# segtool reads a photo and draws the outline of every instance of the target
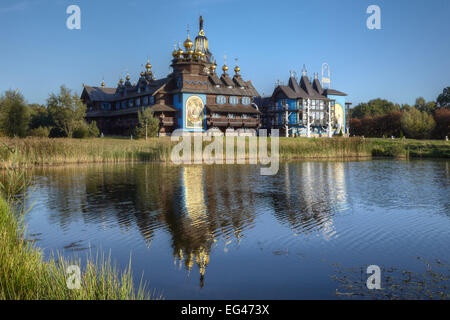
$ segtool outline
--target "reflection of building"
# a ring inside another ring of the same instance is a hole
[[[273,92],[272,96],[258,100],[258,104],[262,106],[263,116],[262,124],[263,128],[272,129],[280,129],[282,136],[293,136],[298,135],[305,136],[328,135],[329,122],[331,127],[331,134],[348,133],[349,121],[349,108],[351,104],[345,101],[346,94],[336,90],[323,88],[318,78],[318,74],[315,75],[313,80],[308,79],[307,72],[304,67],[299,83],[292,72],[287,85],[278,85]],[[310,129],[308,133],[308,125]]]
[[[225,63],[222,68],[223,72],[220,76],[216,73],[216,62],[209,49],[209,43],[203,28],[203,20],[201,16],[198,35],[193,43],[189,36],[184,43],[184,51],[180,46],[172,52],[172,64],[173,72],[163,79],[156,79],[151,70],[151,64],[147,62],[146,71],[141,73],[137,83],[131,84],[131,77],[127,75],[125,83],[121,78],[116,88],[106,88],[104,83],[99,87],[85,86],[81,97],[88,107],[87,114],[88,121],[96,121],[101,131],[107,134],[128,134],[138,123],[138,111],[144,108],[150,108],[160,120],[160,135],[170,134],[174,129],[179,128],[189,131],[204,131],[211,128],[215,128],[222,131],[239,129],[243,130],[258,129],[260,125],[259,112],[253,105],[253,98],[260,96],[250,81],[244,81],[240,74],[240,69],[237,65],[234,69],[235,75],[231,78],[227,72],[229,68]]]

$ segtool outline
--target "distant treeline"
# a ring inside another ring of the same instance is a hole
[[[404,137],[418,139],[430,139],[428,138],[442,139],[450,135],[450,87],[446,87],[435,101],[426,102],[424,98],[420,97],[416,99],[415,105],[411,106],[407,104],[400,105],[381,99],[376,99],[372,100],[367,103],[361,103],[351,110],[350,133],[353,136],[378,137]]]

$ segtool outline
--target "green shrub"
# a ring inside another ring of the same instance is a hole
[[[89,128],[86,124],[82,124],[73,131],[73,138],[77,138],[82,139],[89,137]]]
[[[99,137],[100,135],[100,131],[97,126],[96,121],[92,121],[88,126],[88,131],[89,137]]]
[[[40,126],[40,127],[33,129],[30,130],[29,135],[35,137],[49,137],[50,133],[50,128],[46,127],[44,127]]]

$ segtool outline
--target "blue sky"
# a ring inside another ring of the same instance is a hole
[[[99,85],[104,77],[107,86],[115,86],[128,69],[133,81],[137,80],[139,73],[149,56],[157,78],[165,77],[168,72],[174,43],[186,39],[186,28],[189,24],[193,38],[198,31],[198,15],[203,14],[205,21],[205,31],[219,67],[223,65],[223,55],[227,54],[229,67],[233,67],[237,56],[244,79],[251,79],[260,94],[270,95],[278,78],[287,83],[290,69],[299,73],[304,63],[311,77],[314,72],[321,72],[321,64],[326,61],[331,67],[332,87],[347,93],[354,104],[381,96],[397,103],[413,103],[416,97],[423,96],[428,100],[434,100],[450,82],[450,42],[448,37],[450,29],[450,1],[446,0],[369,0],[250,1],[242,0],[186,0],[182,1],[142,0],[119,1],[95,0],[0,0],[0,91],[19,88],[29,102],[45,103],[50,92],[56,92],[62,83],[81,94],[82,84]],[[81,30],[66,29],[66,7],[75,3],[81,7]],[[382,30],[370,30],[366,28],[367,7],[373,4],[380,6]]]

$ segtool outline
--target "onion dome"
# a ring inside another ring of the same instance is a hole
[[[140,77],[144,77],[145,73],[142,71],[141,70]]]
[[[178,53],[176,49],[177,48],[175,48],[172,53],[172,55],[175,59],[177,57]]]
[[[240,72],[240,67],[236,65],[236,68],[235,66],[234,70],[236,74]]]
[[[148,73],[148,71],[151,71],[149,70],[153,67],[152,66],[149,61],[150,60],[148,60],[145,66],[145,67]]]
[[[180,48],[182,47],[180,47],[177,52],[179,58],[180,57],[181,58],[184,53],[184,51]]]
[[[124,81],[123,81],[122,77],[119,81],[119,85],[122,85]]]
[[[194,45],[189,36],[189,33],[188,36],[184,43],[184,48],[185,46],[186,51],[190,51],[193,47],[193,45]]]
[[[210,69],[212,72],[216,72],[215,71],[217,67],[217,65],[215,61],[213,62],[215,63],[211,64]]]
[[[105,84],[104,79],[101,84],[101,87],[105,87]]]
[[[129,74],[127,74],[126,79],[128,81],[130,81],[131,78],[130,78]]]
[[[226,73],[227,72],[229,68],[228,67],[225,63],[222,68],[223,72]]]
[[[191,49],[187,51],[187,54],[190,56],[192,56],[194,53],[195,52]]]
[[[194,53],[192,55],[193,59],[197,59],[199,56],[199,52],[198,51],[194,51]]]

